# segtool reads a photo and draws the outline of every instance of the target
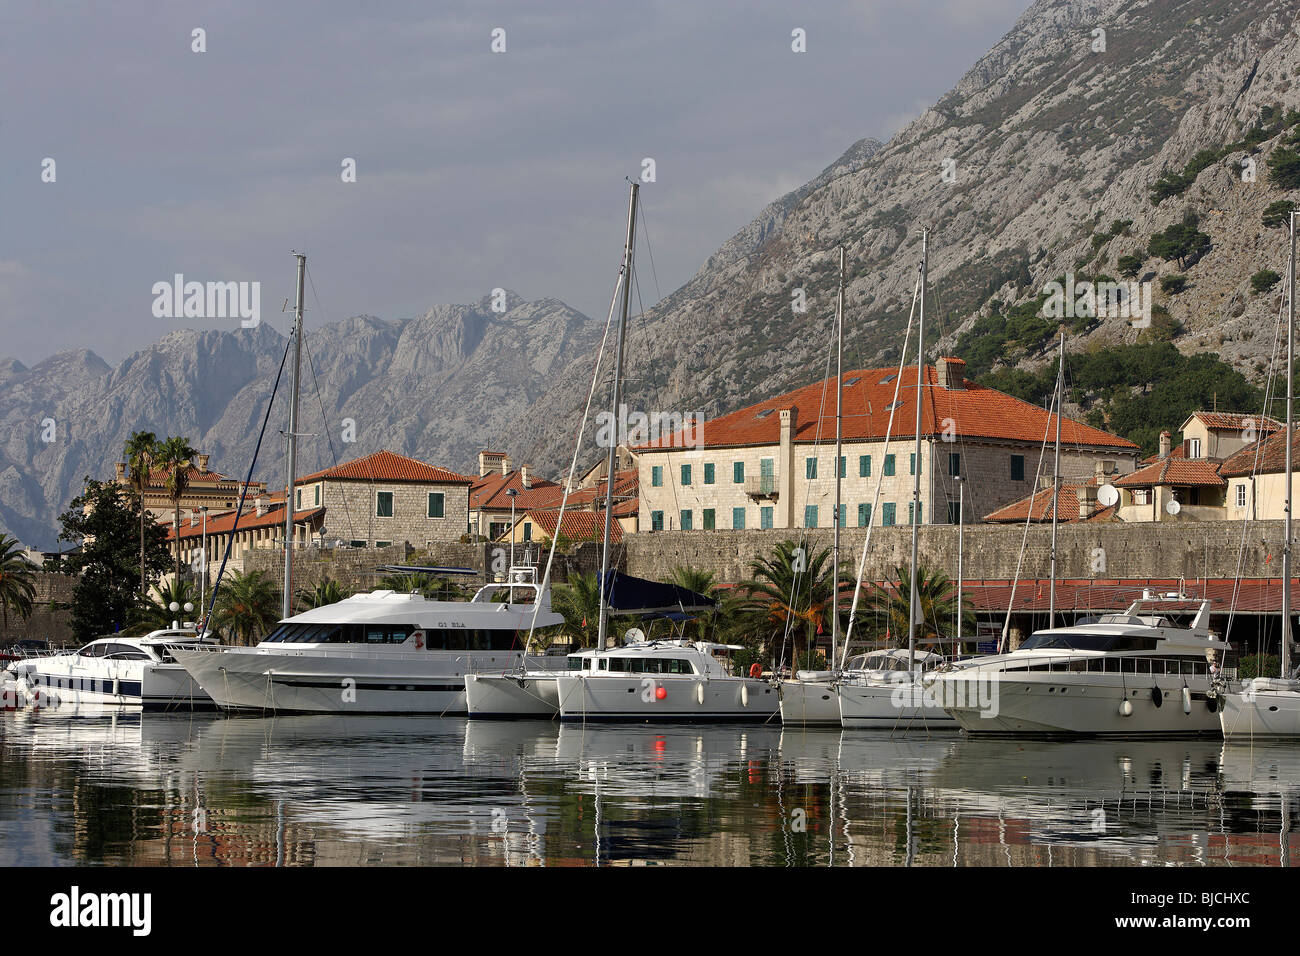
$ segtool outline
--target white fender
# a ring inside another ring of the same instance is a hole
[[[120,696],[120,676],[114,676],[112,684],[112,694],[115,696]]]
[[[1133,708],[1131,701],[1126,698],[1121,703],[1119,709],[1119,714],[1124,717],[1132,716]]]
[[[1182,690],[1182,698],[1184,713],[1189,715],[1191,711],[1191,695],[1189,687],[1185,685]]]
[[[746,684],[742,684],[741,689],[741,704],[746,707],[748,706],[749,698],[748,688]]]
[[[704,703],[704,689],[703,682],[697,682],[695,694],[696,698],[698,704],[703,705]]]

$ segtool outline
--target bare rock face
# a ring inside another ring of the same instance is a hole
[[[846,367],[895,360],[916,279],[922,225],[931,225],[928,358],[948,352],[991,302],[1023,303],[1063,273],[1118,276],[1117,258],[1137,252],[1162,304],[1185,331],[1173,341],[1185,351],[1214,351],[1257,380],[1272,343],[1281,287],[1254,294],[1248,277],[1265,267],[1284,273],[1286,231],[1261,225],[1263,208],[1285,195],[1268,180],[1267,161],[1282,135],[1218,159],[1183,193],[1153,205],[1150,186],[1164,173],[1181,172],[1196,152],[1239,142],[1266,106],[1300,108],[1300,43],[1292,0],[1038,0],[953,89],[885,145],[862,139],[810,183],[772,203],[714,254],[690,281],[628,326],[627,403],[636,410],[716,414],[825,375],[837,279],[837,245],[847,248]],[[302,393],[303,471],[386,447],[468,472],[479,449],[496,446],[552,475],[568,467],[604,327],[554,300],[528,302],[507,294],[503,313],[491,301],[438,307],[405,322],[361,316],[309,331]],[[56,518],[87,473],[107,478],[126,438],[136,428],[189,436],[221,471],[243,476],[285,344],[278,332],[265,327],[237,332],[175,332],[111,369],[89,352],[62,353],[32,368],[0,360],[0,524],[35,545],[52,545]],[[1186,290],[1166,296],[1155,281],[1180,269],[1145,254],[1149,237],[1194,211],[1214,246],[1186,269]],[[283,482],[283,396],[274,410],[257,478]],[[1069,350],[1133,340],[1139,334],[1123,320],[1107,320],[1069,342]],[[1033,367],[1045,356],[1012,352],[1003,361]],[[599,404],[606,402],[610,360],[601,366]],[[1129,223],[1117,235],[1093,241],[1116,221]],[[58,424],[55,441],[41,427],[51,417]]]

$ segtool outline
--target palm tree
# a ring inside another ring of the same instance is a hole
[[[923,565],[918,570],[917,586],[919,609],[918,640],[937,637],[953,631],[958,602],[956,585],[943,572],[929,569]],[[908,567],[895,567],[893,579],[883,584],[872,584],[864,606],[886,620],[886,632],[897,645],[905,644],[909,630],[911,591],[911,575]],[[962,596],[963,631],[968,634],[975,634],[975,616],[973,604]]]
[[[579,647],[594,646],[598,636],[600,595],[599,577],[594,573],[573,576],[568,584],[560,585],[555,588],[552,604],[554,610],[565,618],[564,631],[572,636]]]
[[[35,595],[35,576],[34,569],[21,552],[21,544],[14,538],[0,532],[0,618],[7,629],[9,610],[14,610],[25,620],[31,616]]]
[[[737,622],[770,648],[783,646],[786,633],[790,634],[796,663],[805,661],[819,634],[830,628],[835,576],[830,565],[831,549],[825,548],[809,558],[806,548],[789,539],[776,545],[770,557],[754,560],[750,566],[751,578],[741,583],[739,589],[745,594]],[[838,576],[840,588],[854,580],[841,570]]]
[[[191,460],[198,453],[184,437],[169,437],[157,446],[155,463],[166,472],[165,487],[173,503],[174,514],[175,554],[175,575],[178,579],[181,574],[180,501],[188,487],[189,481],[188,471]]]
[[[148,599],[137,609],[134,623],[123,632],[128,635],[145,634],[151,631],[170,627],[173,620],[183,620],[185,613],[184,608],[187,603],[193,607],[197,606],[195,587],[189,579],[173,579],[167,582],[154,584]],[[171,603],[179,604],[181,610],[173,612],[170,608]]]
[[[212,616],[216,625],[232,632],[241,644],[251,644],[253,637],[270,629],[279,619],[281,600],[279,588],[261,571],[255,571],[245,574],[236,571],[221,589]]]
[[[668,582],[718,601],[715,611],[703,613],[688,624],[684,630],[693,632],[696,639],[707,640],[714,633],[725,628],[738,609],[736,595],[722,593],[714,572],[678,564],[670,573]]]
[[[304,610],[316,608],[340,602],[350,596],[352,592],[341,585],[339,581],[326,576],[311,588],[304,588],[299,591],[297,601],[299,610]]]
[[[127,461],[130,483],[137,491],[140,510],[140,591],[142,598],[147,592],[144,543],[146,514],[144,504],[144,495],[158,450],[158,442],[154,433],[146,431],[138,431],[133,433],[124,446],[124,455]]]
[[[449,587],[446,579],[432,575],[426,572],[408,572],[410,573],[388,575],[381,580],[379,587],[401,593],[418,593],[431,598],[435,598],[443,593]]]

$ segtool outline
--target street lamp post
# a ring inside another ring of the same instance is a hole
[[[506,494],[510,498],[511,508],[510,539],[510,561],[507,575],[508,579],[512,578],[515,559],[514,554],[515,522],[515,513],[516,499],[518,495],[518,490],[512,488],[507,490]]]
[[[203,614],[205,606],[208,555],[207,548],[206,522],[208,511],[208,506],[201,506],[200,510],[202,517],[202,544],[201,548],[202,556],[201,566],[199,619],[203,621]]]

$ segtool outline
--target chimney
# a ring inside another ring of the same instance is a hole
[[[1094,462],[1094,477],[1099,483],[1105,479],[1106,469],[1105,463],[1100,459]]]
[[[502,455],[500,462],[500,470],[503,477],[510,475],[512,463],[509,455]]]
[[[520,470],[521,472],[521,484],[524,489],[531,489],[533,478],[531,472],[532,465],[522,465]]]
[[[1086,519],[1092,515],[1096,508],[1097,498],[1097,487],[1089,484],[1084,484],[1077,487],[1078,509],[1078,516],[1080,520]]]
[[[255,510],[257,518],[265,515],[267,511],[267,505],[265,497],[262,495],[258,495],[255,500]]]
[[[197,509],[193,508],[190,511],[190,518],[189,523],[191,527],[196,526],[198,523],[199,514]]]
[[[498,470],[500,464],[500,460],[504,457],[501,453],[485,450],[480,452],[478,456],[479,470],[480,477],[486,476]]]
[[[964,372],[966,365],[965,361],[959,358],[951,357],[944,357],[937,360],[937,373],[939,385],[945,389],[956,390],[964,389]]]
[[[116,476],[117,481],[122,482],[126,480],[127,463],[123,462],[118,462],[115,464]]]
[[[1159,456],[1162,458],[1168,457],[1171,453],[1171,443],[1172,437],[1170,432],[1166,430],[1160,433],[1159,440]]]
[[[209,469],[208,464],[209,466],[210,454],[199,454],[197,457],[197,467],[199,472],[206,474]]]

